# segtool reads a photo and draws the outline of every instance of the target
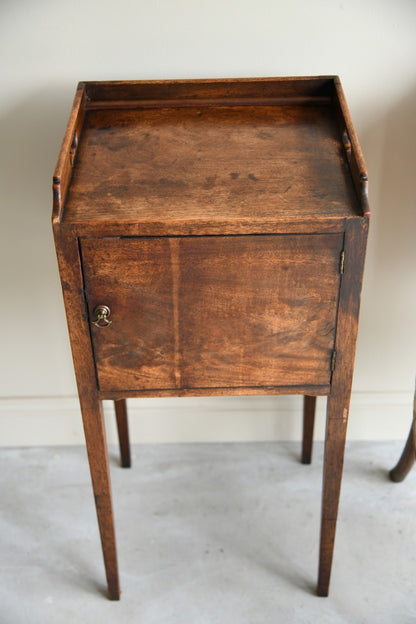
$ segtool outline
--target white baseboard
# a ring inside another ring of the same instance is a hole
[[[214,442],[250,441],[300,440],[302,423],[302,398],[294,396],[275,396],[261,397],[244,397],[137,399],[128,401],[131,443]],[[0,446],[30,446],[83,444],[84,440],[78,400],[74,397],[64,398],[42,397],[29,398],[0,399]],[[407,436],[412,416],[413,396],[406,392],[392,393],[357,392],[352,395],[348,433],[348,440],[370,440],[403,439]],[[318,398],[314,440],[324,439],[325,417],[325,398]],[[112,403],[105,401],[104,406],[108,440],[110,444],[116,443],[117,439]]]

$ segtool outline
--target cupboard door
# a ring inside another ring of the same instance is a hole
[[[102,390],[141,390],[179,388],[213,388],[314,385],[327,385],[330,381],[330,365],[335,333],[339,280],[339,261],[343,239],[342,234],[278,235],[86,239],[82,241],[82,259],[90,319],[94,320],[94,310],[100,303],[110,308],[112,325],[91,328],[99,385]]]

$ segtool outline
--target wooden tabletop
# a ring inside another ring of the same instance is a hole
[[[124,110],[116,109],[87,111],[64,212],[64,222],[156,222],[183,221],[189,223],[212,221],[266,221],[348,217],[359,214],[359,205],[332,108],[324,105],[245,105],[247,106],[170,107]]]

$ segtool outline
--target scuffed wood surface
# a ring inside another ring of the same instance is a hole
[[[310,385],[327,385],[330,381],[330,361],[334,340],[339,282],[339,259],[343,241],[343,235],[275,236],[89,239],[81,241],[86,290],[90,315],[98,304],[110,306],[112,323],[108,328],[91,327],[100,391],[198,388],[224,387]]]
[[[116,221],[195,224],[215,221],[237,223],[242,220],[265,221],[351,217],[360,212],[334,115],[328,106],[247,106],[211,108],[164,108],[160,109],[92,111],[87,112],[82,139],[78,151],[64,216],[65,223]]]

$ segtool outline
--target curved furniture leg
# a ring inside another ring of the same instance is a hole
[[[389,473],[390,479],[395,482],[399,482],[403,481],[414,464],[416,457],[416,391],[415,391],[413,411],[413,420],[406,443],[401,456],[397,464]]]
[[[415,462],[416,457],[416,453],[414,435],[414,423],[412,423],[406,443],[401,456],[397,464],[389,473],[390,479],[394,482],[399,482],[403,481],[411,469]]]

